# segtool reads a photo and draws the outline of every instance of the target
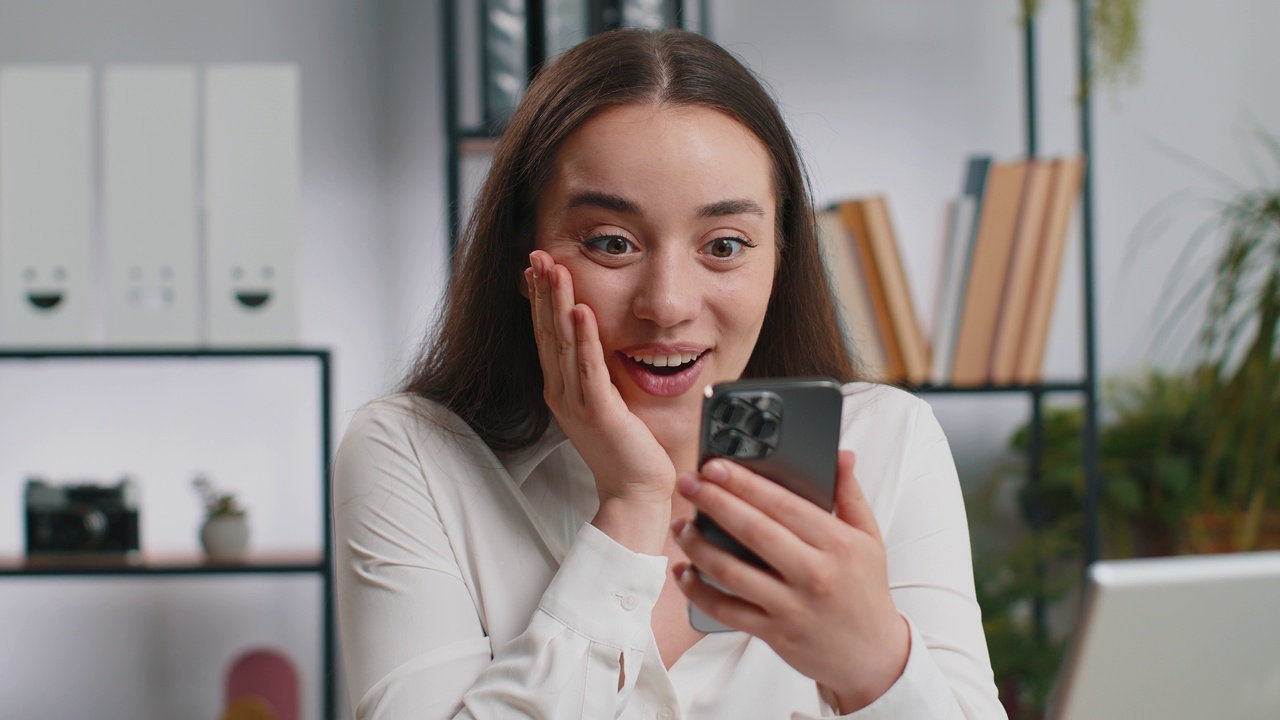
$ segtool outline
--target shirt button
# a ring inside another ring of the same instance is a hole
[[[622,608],[627,611],[632,611],[638,606],[639,602],[637,596],[633,593],[625,593],[620,596],[620,603]]]
[[[673,720],[675,713],[670,707],[663,707],[656,713],[657,720]]]

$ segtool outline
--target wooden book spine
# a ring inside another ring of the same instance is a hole
[[[1085,159],[1078,157],[1054,162],[1042,250],[1037,260],[1032,292],[1025,319],[1015,376],[1017,382],[1030,384],[1040,382],[1043,376],[1043,364],[1049,329],[1070,222],[1081,188]]]
[[[881,332],[885,357],[886,381],[892,381],[907,378],[906,369],[892,317],[882,277],[877,267],[864,205],[858,201],[844,201],[838,207],[841,217],[853,240],[859,262],[864,270],[867,292],[876,323]]]
[[[952,372],[952,384],[959,386],[979,386],[988,383],[991,354],[999,310],[1026,170],[1026,161],[993,164],[987,179],[963,304]]]
[[[1045,233],[1045,218],[1049,194],[1051,165],[1046,161],[1032,160],[1028,165],[1024,191],[1014,237],[1004,291],[999,310],[999,317],[992,354],[990,381],[992,385],[1007,385],[1014,382],[1019,349],[1024,340],[1023,333],[1027,309],[1029,305],[1035,268]]]
[[[883,377],[885,360],[881,337],[866,289],[864,273],[858,261],[852,238],[842,222],[837,211],[833,209],[819,213],[817,223],[819,241],[838,309],[845,342],[867,379],[877,380]]]
[[[929,354],[928,345],[914,307],[913,298],[901,258],[887,203],[884,197],[878,196],[862,200],[877,267],[884,285],[891,318],[902,355],[906,379],[913,384],[922,384],[929,378]]]

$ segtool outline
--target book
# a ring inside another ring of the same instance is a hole
[[[906,369],[896,327],[893,323],[883,277],[876,262],[864,206],[858,200],[848,200],[839,203],[836,208],[841,221],[852,242],[857,263],[862,269],[862,276],[865,281],[866,293],[876,326],[879,331],[880,345],[884,353],[883,380],[891,381],[906,378]]]
[[[867,291],[866,280],[851,237],[841,220],[839,212],[833,208],[819,213],[816,219],[818,240],[836,303],[846,344],[868,379],[877,380],[883,377],[885,372],[885,351]]]
[[[1024,321],[1032,290],[1032,280],[1045,229],[1045,217],[1049,193],[1051,164],[1040,160],[1029,160],[1027,167],[1023,195],[1010,253],[1010,258],[993,346],[989,380],[992,385],[1007,385],[1014,382],[1018,352],[1023,340]]]
[[[932,355],[946,359],[944,365],[941,358],[933,363],[939,366],[932,373],[933,382],[942,385],[950,383],[960,318],[973,248],[986,180],[992,164],[992,157],[984,155],[971,156],[966,164],[962,198],[969,198],[972,210],[967,222],[955,228],[958,242],[954,255],[954,261],[958,266],[948,265],[944,271],[958,275],[958,279],[950,289],[952,293],[946,300],[947,306],[935,308],[934,322],[936,329],[940,323],[948,329],[945,337],[937,337],[940,331],[935,329],[935,345]]]
[[[883,195],[849,201],[841,205],[844,215],[855,235],[855,243],[859,249],[866,274],[878,276],[880,291],[883,295],[883,316],[877,311],[877,321],[891,328],[901,363],[900,371],[894,373],[893,379],[901,379],[913,384],[923,384],[929,377],[929,349],[915,309],[908,281],[902,264],[887,202]]]
[[[992,348],[1008,264],[1027,168],[1027,161],[993,162],[987,175],[969,267],[952,365],[951,384],[959,386],[978,386],[988,383]]]
[[[968,256],[974,228],[978,198],[974,195],[964,195],[949,203],[941,264],[933,311],[930,381],[941,386],[949,383],[958,319],[958,310],[961,304]]]
[[[1021,334],[1023,338],[1019,344],[1018,360],[1015,364],[1014,381],[1021,383],[1041,382],[1045,350],[1067,237],[1073,212],[1080,194],[1085,161],[1083,157],[1054,160],[1050,172],[1047,209],[1045,215],[1043,235],[1031,282],[1032,287]]]

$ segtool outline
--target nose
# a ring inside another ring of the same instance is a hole
[[[679,252],[662,252],[647,258],[640,283],[633,300],[633,312],[636,317],[652,322],[661,327],[674,327],[697,316],[702,306],[702,289],[695,259],[681,256]]]

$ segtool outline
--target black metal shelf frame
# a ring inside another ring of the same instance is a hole
[[[446,210],[448,214],[448,252],[451,259],[463,228],[461,174],[464,141],[496,140],[501,130],[492,118],[483,118],[480,126],[465,127],[459,118],[460,106],[458,86],[459,64],[457,0],[443,0],[440,4],[441,19],[440,42],[442,50],[444,123],[446,142]],[[533,39],[527,44],[526,63],[530,80],[548,59],[545,43],[545,18],[546,2],[542,0],[525,0],[526,36]],[[622,0],[584,0],[587,6],[588,32],[592,34],[620,27]],[[686,2],[696,2],[699,32],[705,32],[709,24],[708,0],[664,0],[666,16],[674,19],[672,27],[689,28]],[[481,15],[480,21],[481,77],[484,77],[484,0],[475,2]]]
[[[1101,480],[1099,469],[1098,426],[1097,338],[1094,260],[1095,229],[1093,175],[1093,137],[1091,91],[1092,87],[1091,0],[1076,0],[1075,32],[1077,47],[1076,70],[1079,93],[1077,124],[1079,150],[1085,161],[1081,197],[1081,230],[1084,366],[1081,391],[1084,401],[1082,449],[1085,484],[1083,559],[1085,567],[1097,560],[1099,555],[1098,517]],[[1038,128],[1036,26],[1034,17],[1029,16],[1024,19],[1024,55],[1026,150],[1029,159],[1038,155]],[[1033,398],[1030,446],[1034,449],[1030,459],[1028,482],[1033,489],[1038,486],[1042,473],[1043,408],[1041,394]],[[1043,530],[1043,516],[1033,507],[1033,530]],[[1037,608],[1037,620],[1043,627],[1043,608]]]
[[[1077,47],[1076,70],[1079,93],[1077,124],[1079,151],[1085,160],[1081,196],[1081,229],[1084,365],[1083,378],[1066,390],[1079,393],[1083,399],[1082,460],[1085,476],[1083,566],[1086,570],[1099,556],[1099,537],[1098,520],[1101,478],[1099,467],[1098,424],[1097,340],[1094,259],[1095,242],[1092,140],[1091,0],[1076,0],[1075,32]],[[1049,386],[1032,386],[1024,390],[1031,393],[1031,418],[1029,423],[1027,483],[1033,499],[1029,509],[1031,529],[1038,533],[1045,529],[1045,516],[1036,491],[1043,477],[1044,395],[1052,391]],[[1036,158],[1039,151],[1036,38],[1036,19],[1029,15],[1024,18],[1023,48],[1026,157]],[[1033,623],[1039,632],[1045,633],[1047,625],[1045,604],[1039,599],[1033,605]],[[1038,582],[1043,588],[1046,570],[1042,562],[1036,569]]]
[[[115,361],[125,360],[202,359],[232,358],[265,360],[291,358],[313,358],[318,364],[319,370],[322,506],[322,547],[320,563],[265,562],[261,564],[223,564],[139,566],[57,567],[25,567],[0,573],[2,578],[91,576],[135,577],[289,574],[318,574],[322,582],[322,701],[320,718],[335,718],[337,673],[336,632],[336,610],[334,592],[333,528],[330,459],[332,454],[331,399],[332,386],[331,353],[326,349],[289,347],[222,348],[191,348],[38,348],[0,349],[0,363],[16,361],[52,361],[72,359]]]

